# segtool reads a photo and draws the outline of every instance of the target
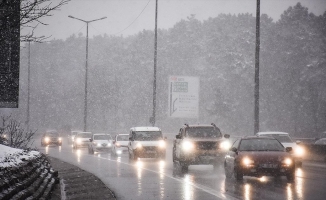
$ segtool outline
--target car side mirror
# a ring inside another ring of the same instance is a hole
[[[94,141],[92,140],[94,139],[89,139],[90,142]]]
[[[285,148],[286,152],[291,152],[293,150],[292,147],[287,147]]]
[[[238,151],[236,147],[232,147],[231,146],[230,151],[237,153],[237,151]]]
[[[129,137],[129,141],[133,141],[133,138],[131,137]]]
[[[230,135],[229,134],[224,134],[224,138],[228,138],[226,139],[230,138]]]
[[[176,139],[181,139],[181,136],[180,135],[176,135]]]

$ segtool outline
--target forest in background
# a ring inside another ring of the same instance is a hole
[[[220,14],[219,16],[200,21],[193,15],[177,23],[171,29],[158,29],[157,98],[156,126],[161,127],[164,132],[176,134],[183,123],[214,123],[221,128],[222,132],[234,135],[253,135],[255,40],[255,18],[250,14]],[[261,15],[260,82],[260,130],[285,131],[296,137],[315,137],[318,133],[326,130],[326,12],[319,17],[310,12],[299,3],[287,9],[276,22],[265,14]],[[150,126],[149,119],[152,113],[153,75],[154,39],[154,30],[145,30],[129,37],[103,35],[95,36],[89,40],[88,84],[88,130],[93,131],[105,131],[117,133],[124,133],[134,126]],[[41,131],[47,129],[82,130],[84,109],[85,55],[85,36],[80,34],[71,36],[65,40],[54,39],[49,42],[31,44],[30,61],[31,65],[30,100],[30,127]],[[199,119],[177,119],[168,117],[168,79],[169,75],[188,76],[196,76],[200,78]],[[22,121],[26,121],[28,48],[21,48],[20,77],[20,97],[19,108],[12,111],[13,115]]]

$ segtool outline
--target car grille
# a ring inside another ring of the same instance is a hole
[[[206,141],[202,142],[196,142],[196,149],[201,150],[212,150],[217,148],[218,147],[218,143],[216,142],[209,141]]]

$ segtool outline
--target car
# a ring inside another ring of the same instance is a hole
[[[161,129],[157,127],[134,127],[130,129],[128,146],[129,158],[131,160],[136,160],[139,158],[158,158],[165,159],[166,153],[166,138],[164,138]]]
[[[56,130],[50,130],[46,131],[42,136],[41,141],[41,146],[53,145],[53,144],[55,145],[62,146],[62,139],[59,134]]]
[[[79,132],[79,134],[78,132],[74,138],[73,145],[72,143],[73,149],[78,149],[80,147],[88,147],[88,145],[90,142],[91,136],[92,138],[92,133],[90,132]]]
[[[259,132],[255,135],[260,136],[271,136],[280,141],[282,145],[286,148],[287,147],[292,147],[293,151],[292,152],[295,158],[295,163],[296,167],[302,167],[302,162],[305,151],[305,149],[301,146],[300,145],[301,141],[293,142],[289,135],[289,133],[283,132]]]
[[[216,169],[223,164],[226,153],[231,144],[229,140],[230,135],[226,134],[223,136],[219,128],[213,123],[209,124],[193,124],[195,125],[184,124],[180,129],[178,134],[173,142],[172,157],[174,163],[178,162],[181,167],[182,171],[187,171],[189,165],[213,165],[214,169]]]
[[[80,131],[71,131],[71,132],[68,137],[68,142],[69,144],[73,144],[74,140],[74,136],[75,137],[77,133],[82,132]]]
[[[110,134],[102,133],[94,133],[91,137],[90,142],[88,145],[88,150],[89,154],[94,154],[94,152],[103,151],[107,151],[111,150],[112,146],[112,138]]]
[[[128,152],[129,135],[130,134],[118,134],[117,136],[116,134],[114,141],[113,140],[113,145],[111,149],[111,151],[112,155],[116,156],[120,155],[124,152]]]
[[[320,139],[314,142],[316,143],[313,144],[318,145],[322,145],[320,146],[325,145],[326,145],[326,138],[322,138]]]
[[[272,137],[268,136],[248,136],[239,139],[235,141],[226,155],[224,164],[225,174],[226,178],[230,178],[234,176],[235,180],[242,180],[244,176],[253,176],[257,177],[266,176],[272,176],[276,177],[281,176],[286,176],[289,181],[293,181],[295,177],[295,160],[294,156],[290,152],[292,151],[292,147],[284,147],[278,140]]]

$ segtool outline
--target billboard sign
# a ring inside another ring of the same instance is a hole
[[[20,48],[20,0],[14,0],[10,1],[0,1],[0,108],[18,108],[19,86],[19,70]]]
[[[198,118],[199,94],[199,77],[177,76],[169,76],[169,111],[168,113],[169,117],[182,118]]]

